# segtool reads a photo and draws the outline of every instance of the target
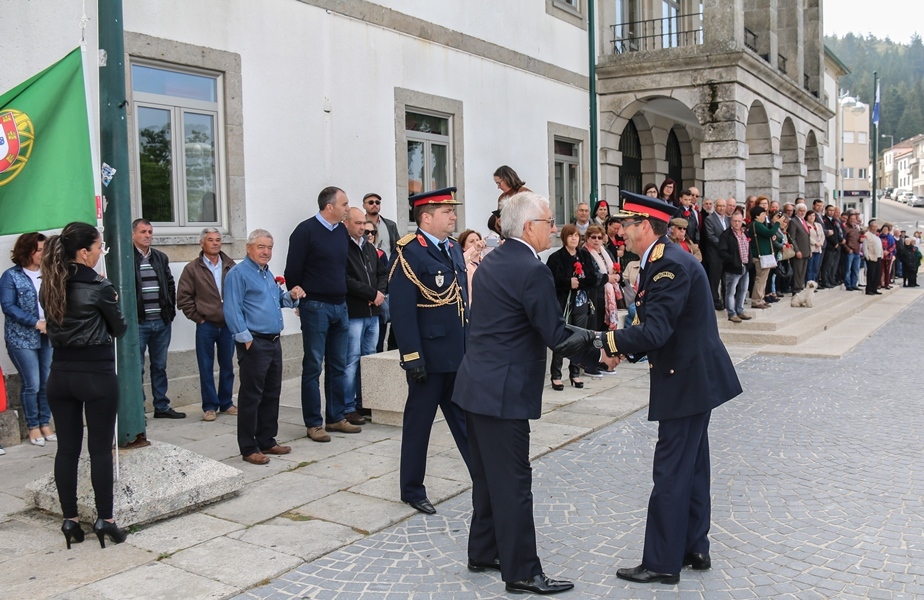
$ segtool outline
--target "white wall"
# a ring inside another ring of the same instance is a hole
[[[298,222],[317,213],[316,194],[328,184],[342,187],[357,207],[366,191],[383,195],[383,214],[393,220],[405,206],[396,204],[395,87],[450,98],[463,103],[466,222],[458,225],[483,231],[499,192],[493,181],[493,171],[503,163],[514,167],[530,188],[544,195],[548,194],[548,121],[583,129],[588,127],[587,92],[542,76],[290,0],[267,3],[244,0],[124,0],[125,30],[240,54],[242,67],[247,231],[262,227],[274,233],[276,244],[271,269],[278,274],[283,272],[289,235]],[[546,14],[543,2],[518,0],[505,4],[501,16],[492,2],[443,3],[420,0],[383,0],[382,5],[449,27],[575,71],[586,73],[586,32]],[[0,18],[0,48],[16,68],[15,78],[7,68],[1,77],[12,86],[65,54],[79,39],[80,0],[34,0],[12,21]],[[174,328],[173,351],[194,347],[194,326],[179,315]],[[298,319],[286,310],[286,332],[298,331]],[[87,11],[93,16],[91,46],[95,48],[95,3],[89,0]],[[7,252],[12,242],[0,239],[0,252]],[[184,264],[171,265],[177,277]],[[61,5],[70,4],[74,18]]]

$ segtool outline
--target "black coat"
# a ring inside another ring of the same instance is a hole
[[[597,273],[595,262],[587,250],[583,248],[578,248],[576,256],[572,257],[564,247],[548,256],[546,264],[552,273],[557,298],[563,313],[570,293],[573,302],[575,294],[572,294],[571,279],[574,275],[574,266],[577,258],[582,265],[584,277],[579,279],[579,285],[578,290],[587,290],[590,299],[590,291],[600,285],[600,277]]]
[[[377,249],[370,243],[364,242],[361,247],[352,240],[349,245],[346,276],[347,282],[347,291],[346,300],[349,318],[361,318],[381,315],[383,307],[368,303],[375,299],[377,291],[385,295],[387,284],[387,267],[379,258]]]
[[[542,393],[546,374],[547,350],[566,340],[569,336],[556,295],[552,274],[524,243],[515,239],[509,239],[483,259],[473,280],[472,294],[480,301],[473,305],[467,351],[458,370],[452,401],[468,412],[504,419],[537,419],[541,417]],[[574,359],[584,364],[595,364],[599,359],[599,350],[593,349]]]
[[[636,357],[647,354],[649,361],[650,389],[649,420],[658,421],[693,416],[713,409],[743,392],[733,365],[719,334],[713,301],[705,271],[700,263],[680,246],[662,236],[653,246],[646,265],[641,272],[636,304],[638,323],[628,328],[607,333],[615,335],[616,352]]]
[[[740,255],[740,251],[737,240],[734,235],[732,228],[730,227],[720,234],[719,239],[718,254],[722,264],[722,269],[724,273],[741,274],[745,271],[745,266]]]
[[[150,248],[150,254],[149,261],[157,277],[159,290],[159,303],[161,310],[161,319],[167,324],[171,324],[176,315],[176,289],[175,282],[170,269],[168,256],[155,248]],[[138,322],[143,323],[146,319],[142,287],[140,267],[142,256],[138,249],[133,247],[135,270],[136,296]]]
[[[62,323],[47,322],[47,335],[53,348],[75,348],[86,355],[89,346],[111,346],[114,339],[123,335],[126,329],[126,324],[117,301],[115,288],[109,280],[88,267],[76,264],[71,266],[72,272],[66,283],[66,310]]]

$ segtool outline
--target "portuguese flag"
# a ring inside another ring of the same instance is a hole
[[[81,50],[77,48],[60,61],[0,96],[0,235],[55,229],[75,220],[96,225],[96,199],[87,105]]]

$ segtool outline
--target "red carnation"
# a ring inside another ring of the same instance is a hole
[[[281,285],[285,285],[286,281],[284,277],[282,276],[276,276],[274,280],[277,284]]]
[[[575,262],[574,265],[574,276],[579,277],[583,276],[583,266],[581,262]]]

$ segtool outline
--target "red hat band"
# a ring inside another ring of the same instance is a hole
[[[673,216],[664,211],[626,200],[621,211],[633,214],[637,216],[643,216],[647,218],[654,218],[665,222],[669,222]]]

